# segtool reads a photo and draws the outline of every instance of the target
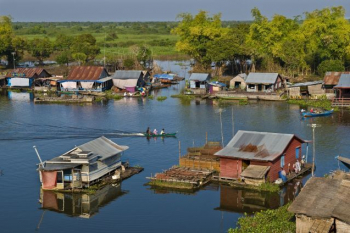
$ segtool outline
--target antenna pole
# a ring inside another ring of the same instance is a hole
[[[43,163],[36,147],[37,146],[33,146],[34,149],[37,155],[39,160],[42,167],[44,167]]]

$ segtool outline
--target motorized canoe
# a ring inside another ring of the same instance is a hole
[[[144,133],[144,136],[149,137],[176,137],[176,133],[172,133],[160,134],[148,134]]]
[[[302,115],[304,117],[314,117],[323,116],[327,116],[332,114],[334,110],[332,108],[332,110],[321,112],[303,112]]]

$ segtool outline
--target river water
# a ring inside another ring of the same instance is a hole
[[[117,101],[102,102],[89,105],[35,105],[31,100],[30,94],[14,93],[6,93],[0,97],[0,171],[0,220],[1,232],[159,232],[227,232],[228,228],[236,226],[237,219],[245,212],[250,213],[257,210],[278,207],[293,199],[300,189],[301,181],[288,185],[278,194],[270,195],[235,189],[223,185],[213,184],[193,193],[162,190],[156,190],[144,185],[147,181],[146,177],[178,164],[179,150],[177,141],[181,141],[181,152],[185,153],[187,147],[204,145],[207,132],[209,141],[221,141],[220,120],[219,110],[222,110],[224,144],[228,143],[232,136],[232,109],[234,118],[234,130],[249,130],[288,133],[293,133],[304,139],[312,140],[312,130],[308,125],[314,123],[321,125],[316,130],[316,176],[322,176],[339,167],[345,169],[334,157],[338,155],[350,157],[349,129],[350,123],[350,111],[338,111],[331,116],[302,120],[299,114],[300,106],[277,102],[252,102],[248,105],[228,104],[221,105],[211,101],[198,101],[182,102],[169,96],[178,92],[184,87],[183,83],[155,92],[154,96],[168,96],[166,100],[161,102],[156,100],[128,98]],[[107,187],[94,195],[90,196],[48,193],[46,203],[41,204],[40,185],[36,168],[38,160],[32,146],[36,145],[43,160],[47,160],[101,135],[111,138],[116,143],[131,147],[125,153],[123,160],[146,168],[143,172],[126,180],[119,186]],[[135,132],[145,131],[148,126],[159,130],[164,127],[167,132],[178,132],[177,138],[153,139],[148,140],[144,137],[132,136]],[[183,66],[173,62],[159,62],[164,69],[188,76]],[[309,161],[312,154],[312,144],[309,148]]]

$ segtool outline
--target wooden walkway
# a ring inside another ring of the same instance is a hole
[[[292,172],[288,175],[287,176],[287,181],[280,184],[280,186],[282,186],[287,183],[296,178],[299,176],[301,176],[310,171],[311,171],[312,167],[312,164],[310,163],[306,163],[299,173]]]

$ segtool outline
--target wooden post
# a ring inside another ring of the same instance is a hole
[[[232,133],[233,133],[232,137],[234,137],[234,114],[233,116],[234,111],[233,110],[233,106],[232,108]]]
[[[179,164],[180,166],[181,153],[181,142],[179,140]]]
[[[208,142],[208,132],[206,132],[206,145]]]

